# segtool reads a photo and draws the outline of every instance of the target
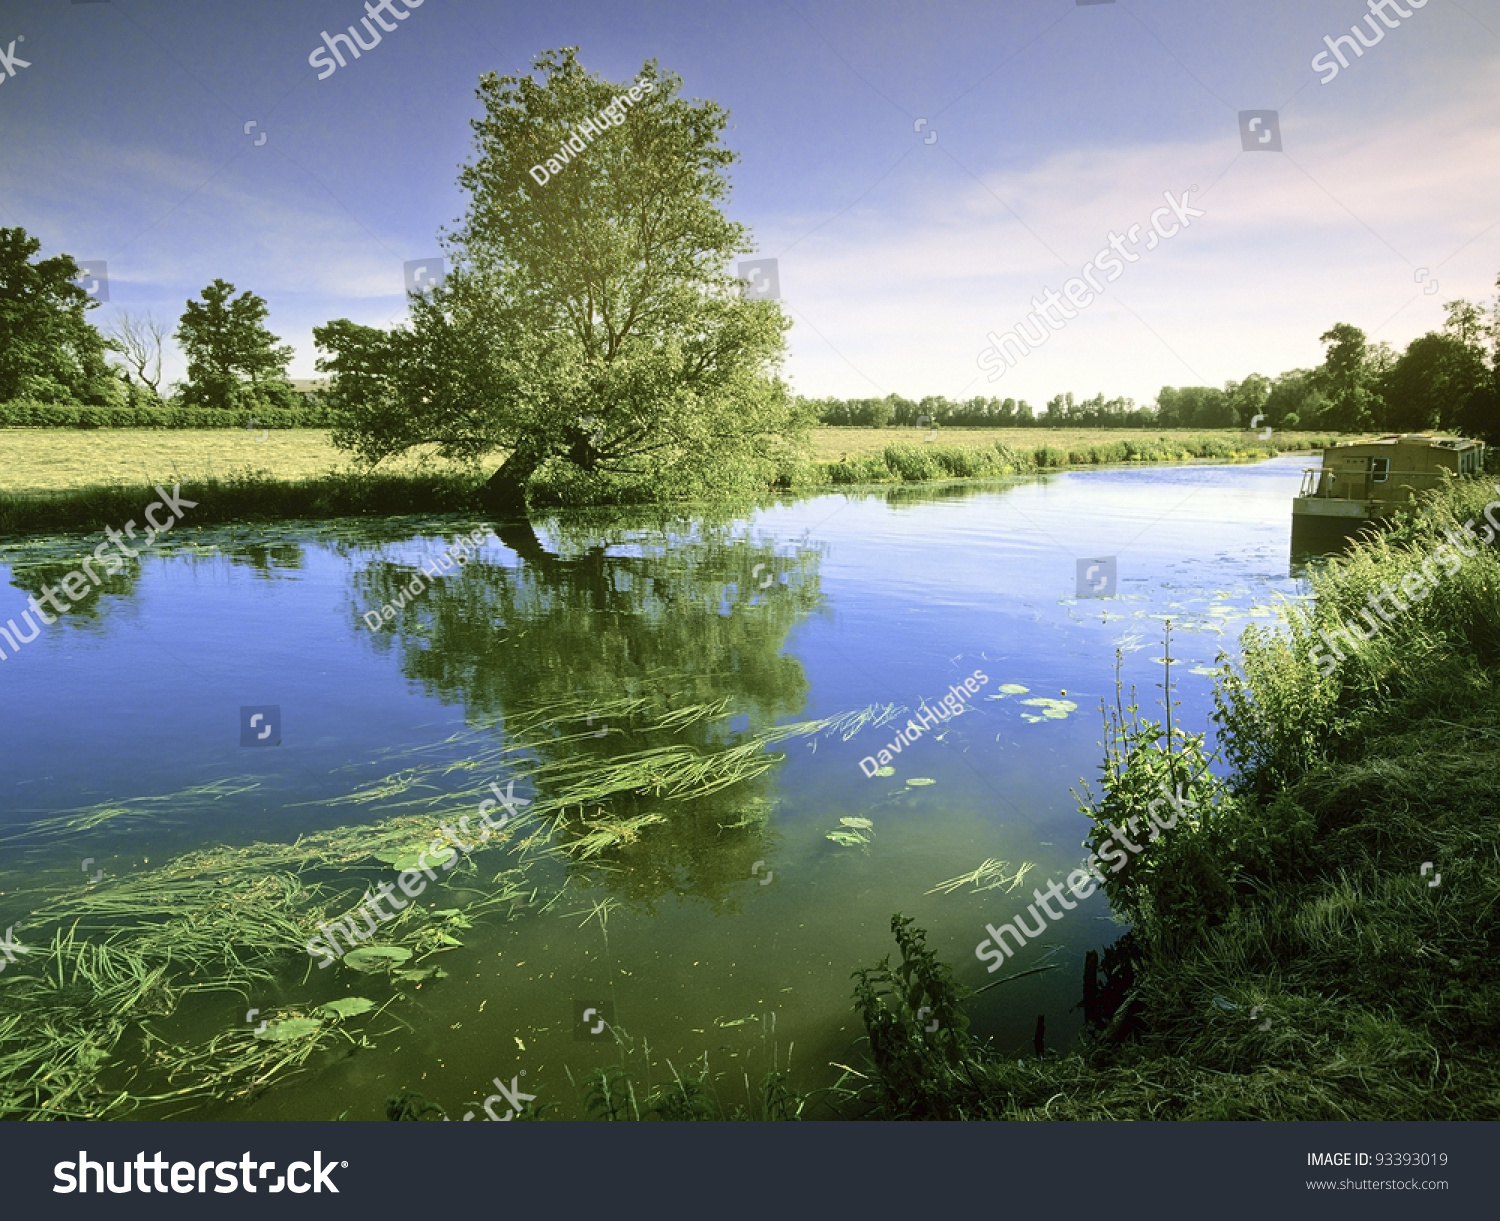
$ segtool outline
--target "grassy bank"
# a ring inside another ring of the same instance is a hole
[[[231,430],[101,431],[0,429],[0,534],[14,535],[46,530],[98,529],[134,518],[153,498],[153,484],[183,484],[185,495],[200,502],[191,519],[197,524],[338,516],[476,511],[489,467],[473,468],[416,453],[382,465],[373,473],[357,472],[322,430],[288,430],[257,434]],[[538,507],[657,503],[813,491],[836,487],[1014,476],[1081,466],[1263,458],[1288,450],[1321,448],[1330,438],[1311,434],[1291,434],[1264,441],[1243,432],[1136,432],[1125,430],[950,430],[929,444],[925,430],[821,428],[814,431],[809,455],[767,460],[755,471],[727,471],[669,486],[658,481],[607,476],[584,477],[572,468],[544,468],[531,483],[531,498]]]
[[[944,432],[937,441],[926,442],[919,430],[913,440],[890,440],[893,430],[825,429],[819,437],[820,449],[841,448],[842,434],[856,434],[844,458],[812,462],[811,483],[822,485],[928,481],[949,478],[999,477],[1089,466],[1162,463],[1197,460],[1235,461],[1270,457],[1284,452],[1320,450],[1338,438],[1320,434],[1287,434],[1263,441],[1253,434],[1227,430],[1219,432],[1131,432],[1111,430],[965,430],[962,440]],[[883,434],[885,444],[876,451],[869,450],[875,440],[869,434]]]
[[[979,1046],[963,1032],[960,991],[915,930],[896,922],[905,972],[868,971],[858,995],[876,1069],[856,1098],[878,1116],[1052,1119],[1500,1119],[1500,808],[1492,796],[1500,767],[1500,546],[1485,546],[1484,509],[1498,494],[1492,480],[1455,484],[1385,534],[1315,574],[1316,607],[1292,614],[1285,633],[1248,629],[1243,665],[1219,680],[1222,765],[1196,781],[1199,806],[1104,885],[1115,910],[1133,926],[1130,935],[1086,966],[1081,998],[1089,1029],[1080,1045],[1061,1054]],[[1188,776],[1205,759],[1201,741],[1142,717],[1125,704],[1108,715],[1106,764],[1090,804],[1096,842],[1105,822],[1138,817],[1169,775]],[[1424,568],[1438,579],[1403,611],[1387,600],[1374,637],[1331,664],[1321,633],[1361,619],[1369,596]],[[1471,556],[1441,549],[1448,531],[1476,522]],[[936,1034],[926,1034],[913,1017],[921,1004],[955,1019]],[[1007,919],[1029,901],[1017,893],[997,902],[996,921]],[[1032,966],[1024,951],[1004,965],[1008,972]]]

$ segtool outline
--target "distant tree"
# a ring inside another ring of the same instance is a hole
[[[116,350],[135,373],[141,385],[147,388],[152,399],[161,400],[160,384],[164,346],[168,335],[167,325],[158,320],[148,311],[144,316],[134,315],[128,310],[122,309],[108,334]]]
[[[1268,416],[1267,405],[1273,384],[1270,379],[1262,375],[1252,373],[1240,382],[1227,382],[1225,389],[1229,410],[1233,414],[1235,427],[1252,428],[1252,421],[1258,416]],[[1265,426],[1267,421],[1263,420],[1256,427]]]
[[[1394,430],[1407,432],[1458,428],[1473,394],[1484,387],[1490,376],[1481,352],[1453,334],[1429,333],[1413,341],[1381,382],[1387,410],[1386,426]]]
[[[114,406],[124,401],[121,386],[105,359],[111,346],[87,320],[87,312],[99,304],[75,283],[81,272],[71,255],[61,254],[33,262],[41,243],[20,227],[0,229],[0,402],[17,400]]]
[[[1164,387],[1157,397],[1156,410],[1157,423],[1163,427],[1179,427],[1218,428],[1235,427],[1238,423],[1226,392],[1213,387]]]
[[[1492,323],[1483,306],[1460,299],[1444,303],[1445,319],[1443,332],[1477,352],[1484,352],[1490,344],[1492,333]]]
[[[1500,446],[1500,277],[1496,279],[1497,295],[1491,306],[1489,317],[1485,320],[1480,308],[1462,302],[1450,303],[1444,307],[1449,312],[1444,331],[1460,339],[1469,349],[1482,351],[1488,365],[1485,378],[1458,413],[1458,428],[1466,434],[1483,440],[1489,445]]]
[[[1274,427],[1292,429],[1299,428],[1307,429],[1323,427],[1327,401],[1320,387],[1316,370],[1295,369],[1279,375],[1271,387],[1265,405],[1266,422]]]
[[[1381,377],[1391,369],[1399,358],[1398,354],[1389,342],[1383,340],[1366,346],[1366,366],[1375,378]]]
[[[285,368],[293,353],[291,346],[278,346],[278,339],[262,325],[268,313],[265,301],[247,290],[234,298],[235,286],[218,277],[200,293],[201,301],[188,301],[175,335],[189,363],[182,396],[185,404],[228,410],[273,406],[294,406],[297,400],[286,379]]]
[[[1323,415],[1325,425],[1347,432],[1365,431],[1383,425],[1384,404],[1376,389],[1375,374],[1368,361],[1368,348],[1364,332],[1355,326],[1340,323],[1319,337],[1326,346],[1325,362],[1317,372],[1320,387],[1329,401]]]

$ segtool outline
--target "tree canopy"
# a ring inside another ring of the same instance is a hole
[[[201,301],[188,301],[175,335],[189,363],[182,398],[187,405],[229,409],[255,408],[262,405],[291,406],[296,402],[284,373],[294,350],[288,345],[282,346],[263,324],[268,312],[265,300],[247,290],[234,298],[235,286],[218,277],[200,293]]]
[[[334,440],[370,462],[428,444],[445,456],[477,460],[497,450],[509,453],[491,488],[504,505],[522,509],[525,481],[545,463],[565,463],[591,474],[636,476],[755,460],[772,438],[796,436],[799,418],[778,376],[788,322],[775,301],[746,299],[728,264],[752,249],[745,228],[722,215],[729,188],[723,171],[737,158],[719,140],[729,116],[712,101],[690,103],[679,96],[681,80],[648,62],[630,90],[586,72],[572,47],[539,55],[532,76],[483,75],[478,91],[484,117],[474,120],[474,156],[458,178],[470,198],[467,214],[443,243],[452,270],[428,296],[411,296],[411,323],[385,332],[340,319],[314,331],[318,346],[331,353],[318,367],[335,375],[334,400],[347,421]]]
[[[81,271],[73,258],[65,253],[33,261],[41,247],[40,241],[18,228],[0,228],[0,402],[18,400],[110,406],[123,402],[122,387],[104,358],[111,346],[87,320],[87,312],[99,304],[75,283]]]

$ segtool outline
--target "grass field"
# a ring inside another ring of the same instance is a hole
[[[74,490],[82,487],[126,484],[134,486],[172,479],[185,481],[254,471],[286,482],[309,479],[351,466],[350,456],[332,447],[326,430],[270,431],[263,442],[255,439],[263,434],[236,430],[125,430],[5,429],[0,430],[0,490],[31,494]],[[417,457],[383,464],[381,469],[397,473],[417,470]],[[452,464],[438,463],[439,469],[454,469]]]
[[[128,430],[0,429],[0,491],[33,495],[106,485],[145,485],[165,480],[184,481],[251,473],[282,481],[306,480],[351,467],[350,456],[332,447],[326,430],[272,431],[265,435],[235,430]],[[1256,454],[1265,448],[1249,433],[1237,430],[975,429],[940,429],[933,445],[944,448],[990,449],[998,442],[1019,452],[1048,446],[1068,453],[1118,442],[1181,439],[1186,450],[1203,438],[1217,438],[1237,451]],[[909,428],[817,428],[813,434],[813,461],[835,463],[877,457],[891,444],[924,444],[928,430]],[[381,464],[380,471],[397,474],[419,470],[420,458],[411,456]],[[1307,442],[1291,436],[1274,438],[1272,444],[1285,449],[1301,448]],[[440,473],[460,470],[455,464],[433,460],[431,468]],[[500,464],[498,454],[485,472]]]

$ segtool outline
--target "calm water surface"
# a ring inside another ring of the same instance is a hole
[[[620,715],[555,727],[548,713],[634,698],[660,713],[727,700],[719,717],[685,728],[674,740],[717,750],[750,731],[890,703],[914,710],[978,670],[988,677],[970,711],[902,750],[892,776],[868,778],[858,764],[892,738],[896,726],[790,740],[772,770],[705,798],[642,805],[668,817],[625,847],[583,862],[546,866],[558,903],[482,920],[441,961],[449,977],[405,991],[370,1048],[250,1102],[195,1112],[220,1117],[380,1118],[387,1095],[410,1085],[459,1116],[514,1076],[559,1118],[583,1114],[575,1079],[620,1057],[612,1045],[575,1039],[576,1004],[610,1002],[617,1025],[648,1044],[656,1079],[706,1054],[730,1103],[778,1057],[803,1091],[826,1085],[860,1055],[850,973],[893,952],[891,914],[912,915],[969,986],[991,982],[973,952],[985,926],[1024,909],[1020,893],[933,890],[990,858],[1035,864],[1036,886],[1077,866],[1087,824],[1071,791],[1098,774],[1102,698],[1112,698],[1116,650],[1146,712],[1159,715],[1163,623],[1171,618],[1180,723],[1209,730],[1213,666],[1249,622],[1273,625],[1277,601],[1306,593],[1288,571],[1290,508],[1304,458],[1256,464],[1065,473],[1014,485],[818,496],[726,521],[616,518],[598,527],[539,521],[535,536],[490,538],[477,559],[371,632],[361,615],[389,601],[469,520],[187,532],[174,552],[156,555],[0,665],[0,820],[0,928],[25,914],[16,892],[40,879],[77,878],[83,857],[119,876],[205,844],[278,841],[399,811],[398,800],[339,803],[417,765],[447,818],[473,812],[476,791],[493,780],[533,797],[525,770],[472,767],[522,721],[573,739],[542,751],[609,757],[673,741]],[[1056,1047],[1076,1033],[1082,957],[1121,932],[1097,894],[1005,965],[1008,972],[1050,961],[1060,968],[993,989],[968,1004],[974,1032],[1010,1049],[1028,1047],[1038,1013]],[[319,973],[296,948],[279,990],[204,1004],[183,1017],[205,1037],[246,1010],[354,994],[389,997],[391,985],[340,967]],[[70,837],[19,834],[40,820],[107,802],[142,813]],[[35,584],[26,545],[3,550],[0,620],[19,614]],[[279,705],[282,745],[267,750],[239,746],[240,706]],[[480,853],[435,893],[440,906],[464,906],[501,864]],[[1076,560],[1117,557],[1117,597],[1075,598]],[[830,842],[842,816],[871,820],[868,845]],[[352,895],[385,876],[374,869],[350,878]],[[227,795],[191,792],[230,780]]]

